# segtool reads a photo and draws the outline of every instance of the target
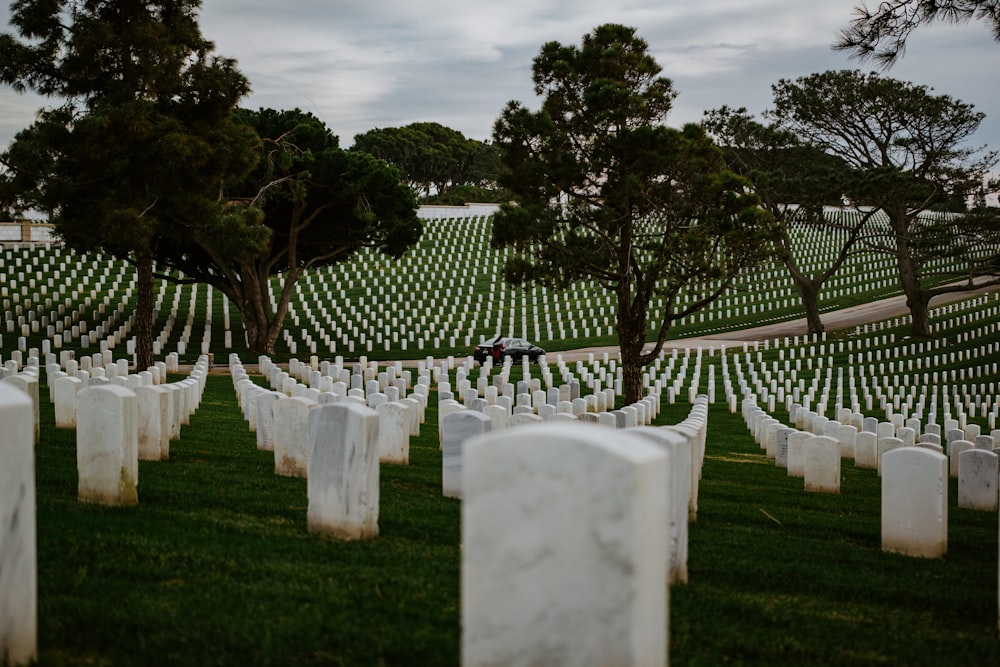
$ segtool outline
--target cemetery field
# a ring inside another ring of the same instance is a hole
[[[139,462],[138,506],[116,509],[78,503],[74,430],[56,430],[47,390],[41,389],[41,439],[35,449],[37,477],[39,665],[459,665],[460,618],[461,501],[442,497],[436,396],[432,393],[421,435],[410,439],[410,465],[381,464],[379,538],[365,542],[341,543],[308,534],[306,481],[273,475],[273,452],[260,451],[238,408],[230,377],[210,374],[200,407],[171,449],[169,462]],[[689,583],[675,585],[670,592],[670,660],[673,665],[761,664],[892,665],[1000,664],[1000,642],[997,638],[997,513],[957,508],[954,480],[950,490],[948,555],[942,560],[916,559],[880,552],[880,484],[875,472],[844,463],[840,495],[809,493],[766,458],[741,419],[719,402],[711,406],[697,521],[690,526]],[[677,423],[686,417],[690,404],[665,402],[657,423]]]

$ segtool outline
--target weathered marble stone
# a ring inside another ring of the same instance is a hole
[[[532,412],[527,412],[525,413],[516,413],[511,416],[508,421],[508,428],[513,428],[519,426],[530,424],[535,424],[542,423],[544,420],[540,417]]]
[[[876,469],[878,456],[877,447],[877,435],[873,432],[867,431],[863,431],[856,434],[854,449],[855,466],[861,468]]]
[[[788,468],[788,437],[797,431],[782,425],[776,429],[774,434],[775,440],[775,465],[780,468]]]
[[[676,431],[653,427],[639,427],[628,431],[660,446],[668,453],[668,474],[667,484],[670,496],[670,515],[669,538],[670,567],[668,573],[668,584],[687,583],[688,579],[687,559],[688,555],[688,508],[691,492],[691,480],[692,448],[690,438]]]
[[[169,460],[169,391],[162,386],[139,386],[134,391],[137,403],[137,421],[138,455],[140,460]]]
[[[804,485],[806,491],[829,493],[840,493],[841,464],[841,444],[833,438],[826,436],[816,436],[805,442],[804,471]]]
[[[273,408],[275,401],[285,397],[283,393],[275,391],[267,391],[257,397],[255,401],[256,419],[256,442],[258,450],[274,451],[274,417]]]
[[[438,424],[440,448],[443,452],[444,440],[444,421],[447,416],[455,412],[467,410],[465,406],[454,400],[447,400],[439,403],[438,412]]]
[[[884,453],[882,463],[882,515],[881,520],[882,550],[912,556],[935,558],[943,558],[947,551],[948,519],[948,463],[945,455],[923,448],[906,446]]]
[[[958,507],[963,508],[991,511],[996,511],[998,507],[998,496],[997,485],[1000,472],[997,453],[977,448],[963,452],[959,455],[958,476]]]
[[[54,402],[55,424],[57,428],[76,429],[77,395],[83,387],[83,380],[68,375],[55,380],[54,394]]]
[[[309,432],[309,423],[308,416],[310,409],[316,406],[314,402],[301,397],[286,397],[277,400],[273,405],[274,423],[274,471],[277,475],[297,477],[306,477],[308,468]]]
[[[33,416],[33,443],[38,444],[40,433],[40,414],[39,391],[39,382],[37,377],[27,372],[22,372],[3,378],[0,383],[5,383],[15,387],[27,394],[32,402]]]
[[[878,475],[882,477],[882,463],[885,453],[906,446],[901,439],[893,437],[884,437],[878,439],[877,446],[877,467]]]
[[[509,419],[510,415],[505,407],[499,405],[487,405],[483,412],[486,416],[490,418],[492,422],[491,431],[497,431],[506,429],[509,425]]]
[[[468,444],[462,513],[462,660],[467,667],[497,665],[666,665],[669,609],[666,564],[669,560],[669,495],[666,486],[668,455],[660,448],[634,435],[576,424],[527,426],[477,438]]]
[[[467,441],[474,437],[490,431],[492,427],[492,419],[481,413],[469,410],[450,413],[442,420],[443,434],[442,479],[442,492],[445,497],[463,498],[463,470],[464,448]]]
[[[123,387],[108,384],[82,390],[78,395],[77,440],[78,495],[80,501],[111,505],[134,505],[138,503],[138,459],[137,400],[134,393]]]
[[[959,478],[959,469],[960,457],[963,452],[975,449],[974,443],[963,440],[955,440],[949,444],[948,454],[949,458],[949,469],[950,477]]]
[[[788,436],[788,458],[787,462],[788,466],[787,476],[800,478],[804,477],[805,459],[805,443],[813,437],[815,437],[811,432],[805,431],[796,431]]]
[[[855,459],[855,451],[856,439],[858,432],[854,426],[847,424],[836,427],[834,438],[838,441],[842,458]]]
[[[12,384],[0,383],[0,508],[0,664],[25,665],[37,658],[37,574],[33,406],[29,395]]]
[[[312,407],[308,412],[308,436],[309,442],[307,486],[308,502],[307,526],[310,532],[347,540],[369,539],[377,536],[379,531],[379,417],[375,410],[348,401]]]
[[[378,438],[379,459],[381,462],[409,465],[409,440],[410,426],[409,409],[401,403],[392,401],[379,404],[375,409],[379,419]]]

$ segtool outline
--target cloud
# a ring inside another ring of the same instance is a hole
[[[501,2],[457,0],[330,2],[326,0],[204,0],[200,22],[204,35],[215,42],[218,54],[236,58],[255,91],[244,105],[305,109],[325,120],[347,146],[355,134],[377,127],[397,126],[420,120],[441,122],[479,140],[489,138],[493,123],[507,101],[517,98],[531,108],[537,105],[529,75],[532,61],[545,41],[579,44],[582,36],[604,22],[634,26],[679,92],[671,123],[699,120],[703,111],[723,105],[744,106],[756,113],[769,106],[771,83],[830,69],[855,68],[859,65],[829,48],[839,30],[850,20],[856,0],[830,0],[821,3],[796,0],[700,0],[694,3],[677,0],[512,0]],[[962,26],[935,26],[914,32],[907,55],[889,75],[934,86],[939,91],[973,103],[988,114],[979,139],[1000,148],[1000,125],[990,117],[1000,115],[1000,95],[988,73],[999,63],[1000,49],[983,26],[974,23]],[[35,106],[8,99],[14,94],[0,88],[0,146],[32,119]],[[0,6],[0,21],[6,22],[8,7]]]

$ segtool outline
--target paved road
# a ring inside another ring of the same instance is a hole
[[[743,330],[715,334],[705,337],[671,339],[664,342],[664,350],[702,347],[703,349],[740,346],[745,342],[750,342],[805,335],[808,331],[806,319],[802,318]],[[825,329],[829,332],[851,328],[861,324],[883,320],[909,314],[904,295],[826,313],[821,316]],[[590,353],[598,354],[609,353],[617,356],[618,346],[609,346],[550,353],[551,358],[561,354],[564,361],[573,362],[586,359]],[[966,292],[955,292],[937,296],[931,302],[931,306],[935,307],[992,291],[999,291],[1000,287],[992,286]]]

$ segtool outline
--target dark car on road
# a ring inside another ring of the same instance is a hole
[[[485,340],[475,347],[473,356],[475,360],[481,364],[488,358],[492,358],[495,364],[501,364],[507,357],[516,363],[526,357],[533,362],[537,362],[540,356],[546,354],[543,349],[522,338],[502,337]]]

